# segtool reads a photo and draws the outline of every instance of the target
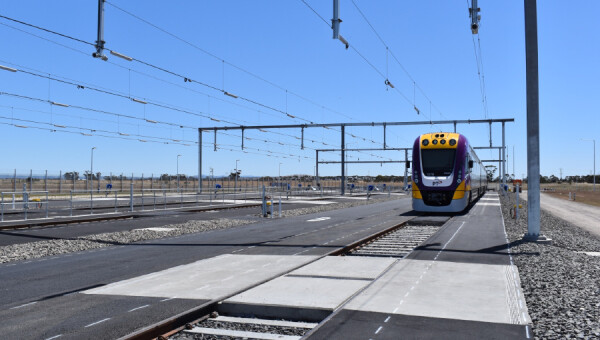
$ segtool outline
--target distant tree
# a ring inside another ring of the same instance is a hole
[[[91,174],[90,171],[85,171],[84,174],[84,179],[89,180],[90,180],[90,177],[93,180],[98,180],[96,179],[100,178],[101,173]]]
[[[74,171],[72,172],[67,172],[63,175],[66,180],[74,180],[72,179],[78,180],[79,178],[79,173]]]
[[[235,179],[237,176],[238,180],[240,176],[242,171],[238,169],[237,172],[235,170],[230,172],[229,177],[231,179]]]

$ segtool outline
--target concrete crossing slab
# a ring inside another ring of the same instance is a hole
[[[332,310],[336,308],[377,277],[396,260],[388,258],[350,257],[329,256],[293,271],[283,277],[278,278],[228,299],[224,303],[228,304],[263,305],[298,308],[307,308]]]
[[[394,262],[394,259],[388,258],[378,258],[354,256],[350,257],[346,256],[328,256],[292,272],[288,275],[301,276],[316,276],[337,278],[374,279],[390,265]]]
[[[158,297],[174,297],[184,299],[206,299],[211,300],[230,295],[240,290],[277,276],[315,260],[318,256],[285,256],[263,255],[237,255],[228,254],[211,258],[118,282],[82,292],[86,294],[95,294]]]
[[[231,304],[282,306],[297,308],[313,308],[333,310],[359,290],[371,282],[367,280],[351,279],[343,279],[312,277],[297,277],[284,276],[275,279],[257,287],[225,300],[224,303]]]
[[[386,274],[348,304],[345,308],[351,310],[463,320],[523,325],[532,323],[527,314],[518,312],[524,303],[516,288],[520,284],[514,281],[513,273],[517,270],[515,266],[462,263],[438,261],[405,260],[399,262]]]

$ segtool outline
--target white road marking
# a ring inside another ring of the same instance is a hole
[[[128,312],[132,312],[136,310],[142,309],[151,306],[148,304],[143,306],[137,307],[135,308],[128,311]]]
[[[377,334],[381,331],[383,327],[381,325],[375,332],[375,334]]]
[[[388,316],[384,321],[384,323],[387,323],[390,319],[392,317]]]
[[[44,340],[50,340],[55,339],[62,336],[62,334],[58,334],[60,335],[56,335],[52,337],[47,338]]]
[[[33,301],[35,302],[32,302],[18,306],[10,308],[11,309],[17,309],[31,305],[38,303],[36,302],[38,301]]]
[[[318,217],[320,218],[316,218],[307,220],[307,222],[314,222],[323,221],[331,219],[331,217]]]
[[[112,318],[108,318],[101,320],[87,325],[83,327],[86,328],[87,328],[98,324],[106,321],[111,319]]]
[[[175,299],[177,297],[170,297],[172,298],[168,298],[158,301],[160,302],[164,302]]]

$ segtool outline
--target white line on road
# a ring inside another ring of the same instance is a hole
[[[170,297],[172,298],[168,298],[158,301],[160,302],[164,302],[175,299],[177,297]]]
[[[316,218],[307,220],[307,222],[314,222],[323,221],[331,219],[331,217],[318,217],[320,218]]]
[[[38,303],[36,302],[38,301],[33,301],[35,302],[32,302],[18,306],[10,308],[12,309],[17,309],[31,305]]]
[[[86,328],[87,328],[98,324],[106,321],[111,319],[112,318],[108,318],[101,320],[87,325],[83,327]]]
[[[62,336],[62,334],[58,334],[60,335],[56,335],[45,339],[46,340],[50,340],[55,339]]]
[[[148,304],[143,306],[137,307],[135,308],[128,311],[128,312],[132,312],[136,310],[142,309],[151,306]]]

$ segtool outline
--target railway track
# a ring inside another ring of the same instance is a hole
[[[250,310],[244,307],[240,308],[233,304],[224,301],[214,301],[145,329],[125,339],[148,339],[148,338],[185,340],[190,339],[274,339],[292,340],[299,339],[317,328],[339,310],[329,311],[304,309],[288,310],[275,306],[265,305],[258,309]],[[330,253],[322,257],[335,256],[392,258],[397,261],[404,257],[438,231],[444,223],[448,221],[449,217],[418,217],[362,239],[339,250]]]

